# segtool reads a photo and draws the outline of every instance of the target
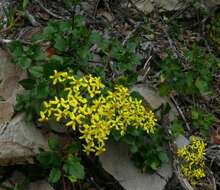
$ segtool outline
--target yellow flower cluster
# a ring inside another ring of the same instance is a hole
[[[79,79],[67,72],[60,72],[54,71],[54,75],[50,77],[53,81],[54,86],[58,84],[63,86],[63,94],[61,98],[56,96],[52,99],[43,103],[43,108],[41,112],[39,121],[46,121],[50,119],[54,119],[58,122],[64,122],[67,127],[72,127],[72,129],[80,132],[80,137],[83,141],[84,152],[88,154],[92,152],[98,155],[105,151],[105,143],[112,129],[118,130],[122,136],[126,134],[127,127],[131,126],[144,129],[149,134],[155,132],[156,119],[154,113],[150,110],[146,110],[142,103],[142,101],[132,97],[129,94],[128,89],[120,85],[115,87],[113,91],[107,90],[105,97],[101,91],[105,89],[105,87],[100,78],[87,75]]]
[[[204,160],[205,150],[206,145],[202,139],[198,137],[192,136],[190,139],[190,144],[182,148],[178,149],[177,153],[178,157],[182,158],[183,159],[183,163],[181,167],[181,170],[183,174],[191,183],[194,186],[203,178],[206,176],[205,171],[205,164]]]

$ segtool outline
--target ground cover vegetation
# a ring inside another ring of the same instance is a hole
[[[210,155],[209,151],[220,142],[219,133],[219,86],[220,82],[219,71],[220,66],[219,53],[219,34],[220,28],[217,10],[210,13],[203,7],[198,6],[198,1],[192,2],[185,1],[187,9],[170,13],[160,13],[156,10],[150,15],[146,15],[136,7],[132,7],[126,13],[120,2],[116,6],[114,1],[109,4],[99,1],[93,13],[97,15],[97,9],[103,8],[116,18],[110,27],[107,21],[110,16],[101,20],[103,25],[90,24],[97,21],[97,17],[91,19],[91,15],[79,15],[76,10],[81,1],[73,1],[69,0],[65,2],[64,8],[67,12],[68,18],[62,19],[51,19],[47,22],[43,22],[42,32],[32,36],[28,44],[21,40],[14,40],[6,45],[12,55],[14,62],[27,72],[27,78],[19,82],[24,87],[24,92],[18,95],[15,109],[26,113],[26,118],[37,123],[42,127],[51,130],[48,121],[58,122],[60,128],[65,128],[71,137],[71,141],[62,146],[58,139],[52,138],[48,140],[49,151],[42,150],[36,158],[37,165],[49,176],[48,180],[56,188],[69,189],[73,188],[83,189],[83,185],[88,181],[90,173],[87,161],[91,159],[97,161],[99,155],[107,150],[106,141],[124,142],[128,146],[131,159],[142,172],[157,172],[161,165],[173,159],[179,161],[180,176],[187,179],[193,188],[199,189],[209,182],[209,174],[207,170],[213,171],[217,186],[219,181],[218,171],[220,162],[215,154]],[[139,83],[147,83],[157,90],[162,97],[166,96],[173,102],[180,116],[172,122],[166,118],[171,108],[169,104],[163,105],[154,111],[139,93],[130,91],[131,86]],[[0,24],[0,28],[3,32],[12,30],[17,23],[15,10],[5,10],[8,19]],[[175,140],[180,134],[190,138],[189,144],[179,149],[175,147]],[[23,12],[32,6],[32,2],[24,1],[18,5]],[[131,33],[120,34],[120,27],[126,28],[123,23],[127,23],[132,29]],[[106,36],[103,32],[107,26],[110,34]],[[191,21],[187,20],[184,14],[190,14]],[[182,186],[181,181],[177,186]],[[93,187],[97,187],[90,181]]]

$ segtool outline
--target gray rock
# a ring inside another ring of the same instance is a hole
[[[159,10],[162,11],[168,11],[179,10],[184,8],[185,1],[177,0],[140,0],[138,1],[132,0],[138,9],[146,13],[150,13],[151,12],[157,7],[159,7]],[[205,6],[211,8],[215,6],[220,5],[220,0],[202,0],[199,6]]]
[[[24,114],[19,114],[14,116],[14,108],[16,101],[16,97],[23,89],[18,82],[26,77],[26,73],[19,67],[11,62],[10,55],[4,50],[0,48],[0,165],[9,165],[23,163],[28,163],[32,162],[32,157],[37,153],[39,148],[47,148],[47,141],[33,123],[29,123],[25,122],[25,118]]]
[[[9,55],[5,50],[1,49],[0,50],[0,123],[10,121],[10,120],[14,113],[13,107],[15,106],[16,100],[16,95],[22,91],[23,89],[21,85],[18,82],[26,77],[26,73],[20,68],[11,62],[11,59]]]
[[[189,144],[189,140],[185,137],[183,135],[179,135],[175,140],[177,148],[180,148]]]
[[[167,164],[160,168],[157,175],[156,173],[153,174],[141,173],[140,169],[136,168],[134,164],[131,161],[129,157],[129,153],[127,147],[123,144],[117,143],[112,143],[107,146],[107,152],[100,156],[100,160],[104,169],[107,171],[118,180],[121,185],[127,190],[163,190],[166,184],[168,179],[172,176],[172,169],[171,164]]]
[[[10,177],[2,183],[1,183],[2,185],[10,188],[14,188],[15,185],[22,184],[24,182],[25,178],[24,174],[20,172],[15,170],[12,174],[11,177]],[[4,189],[0,187],[0,190],[5,190],[5,187]]]
[[[23,184],[23,182],[24,182],[26,178],[24,174],[20,172],[15,170],[10,178],[3,182],[2,185],[6,186],[4,187],[14,188],[14,186],[21,184]],[[32,182],[29,184],[25,185],[25,190],[54,190],[49,183],[45,180],[37,180],[39,181]],[[4,189],[0,187],[0,190],[5,190],[5,188]]]
[[[136,91],[140,93],[148,104],[152,109],[156,109],[163,104],[169,103],[169,104],[171,107],[171,109],[169,113],[169,120],[171,121],[175,119],[178,114],[178,113],[176,109],[172,104],[167,98],[164,98],[159,95],[160,94],[156,92],[146,84],[138,84],[140,85],[136,85],[130,90],[132,91]]]
[[[32,163],[32,157],[38,153],[39,149],[40,148],[47,149],[47,141],[33,123],[29,123],[25,121],[25,117],[24,114],[18,114],[9,122],[0,124],[0,165],[8,165],[26,163]]]
[[[43,180],[41,180],[34,182],[30,183],[27,189],[28,190],[53,190],[55,189],[51,187],[51,186],[47,181]]]

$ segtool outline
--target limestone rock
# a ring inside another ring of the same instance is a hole
[[[38,153],[40,147],[41,148],[47,149],[47,141],[33,123],[29,123],[25,121],[25,117],[24,114],[18,114],[9,122],[0,124],[0,165],[8,165],[26,163],[31,163],[32,161],[32,157]]]
[[[8,53],[2,49],[0,49],[0,123],[9,121],[13,115],[15,113],[14,112],[13,108],[16,102],[16,95],[22,91],[23,89],[21,85],[20,86],[19,81],[25,78],[26,76],[25,72],[20,68],[11,62],[11,59]]]
[[[163,104],[169,103],[169,104],[171,107],[171,109],[169,113],[169,120],[171,121],[175,119],[178,114],[177,110],[175,108],[167,98],[160,97],[159,93],[156,92],[152,89],[146,84],[137,84],[139,85],[135,85],[131,90],[131,91],[135,91],[139,92],[141,96],[142,96],[152,109],[156,109]]]
[[[136,168],[134,164],[130,161],[129,154],[128,150],[124,144],[116,143],[112,143],[107,146],[107,152],[100,156],[100,160],[102,164],[104,169],[107,171],[118,180],[121,185],[127,190],[163,190],[166,184],[168,179],[172,176],[172,169],[171,164],[167,164],[160,168],[161,169],[157,172],[161,175],[155,174],[157,173],[153,174],[141,173],[140,169]]]

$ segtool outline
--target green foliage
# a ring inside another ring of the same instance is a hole
[[[210,23],[207,26],[208,30],[208,34],[211,39],[214,43],[219,51],[220,51],[220,15],[216,15],[218,16],[211,18],[211,19]]]
[[[161,77],[162,81],[160,87],[160,95],[167,95],[171,92],[174,91],[182,95],[207,95],[213,93],[212,85],[214,77],[213,75],[217,72],[218,66],[218,59],[214,55],[205,53],[202,49],[196,46],[193,46],[192,49],[185,52],[185,56],[190,64],[189,68],[183,68],[182,64],[180,63],[179,59],[176,59],[170,55],[162,61],[160,65],[161,69]]]
[[[136,67],[140,62],[139,56],[136,52],[136,46],[134,42],[129,42],[124,46],[116,39],[107,39],[101,36],[98,32],[90,30],[85,24],[84,18],[80,16],[76,16],[72,19],[63,21],[55,21],[51,22],[43,29],[43,33],[33,37],[33,41],[32,45],[25,47],[18,41],[12,43],[9,46],[14,58],[14,62],[27,71],[28,78],[19,83],[25,88],[25,92],[17,97],[17,102],[16,109],[19,111],[25,111],[29,120],[35,118],[38,113],[41,102],[47,98],[54,96],[58,89],[54,89],[49,83],[49,76],[52,75],[54,70],[62,71],[66,70],[70,70],[75,74],[81,73],[85,74],[89,73],[98,76],[100,76],[107,81],[112,79],[108,77],[114,74],[114,80],[118,81],[118,83],[125,83],[129,85],[133,84],[136,80],[137,77],[135,73]],[[42,43],[51,44],[46,51],[42,48]],[[100,63],[97,64],[93,57],[98,56],[100,57]],[[95,47],[99,48],[97,53],[91,49]]]
[[[208,136],[209,132],[209,127],[214,123],[216,119],[214,115],[210,113],[206,113],[201,110],[195,108],[194,107],[191,111],[192,127],[199,130],[202,135],[206,137]]]
[[[29,3],[29,0],[23,0],[22,3],[22,8],[25,9],[26,9]]]
[[[164,134],[165,133],[162,128],[158,128],[158,130],[153,134],[150,137],[145,134],[143,130],[134,128],[129,128],[128,132],[125,136],[121,137],[121,135],[116,131],[112,132],[112,138],[117,141],[121,141],[127,145],[131,154],[131,157],[135,165],[140,168],[145,172],[153,172],[159,169],[164,162],[165,164],[168,160],[168,156],[164,146],[163,146],[166,141]]]
[[[179,135],[183,135],[184,133],[183,123],[179,120],[175,120],[171,123],[170,128],[171,132],[173,137],[177,137]]]
[[[57,183],[60,179],[61,177],[65,177],[71,181],[73,183],[80,179],[83,179],[85,175],[84,168],[82,164],[81,166],[80,159],[76,156],[77,152],[81,149],[78,143],[72,143],[65,147],[61,147],[57,139],[49,139],[48,144],[50,149],[51,150],[46,152],[44,151],[40,152],[37,156],[37,159],[42,167],[50,170],[48,181],[52,183]]]

